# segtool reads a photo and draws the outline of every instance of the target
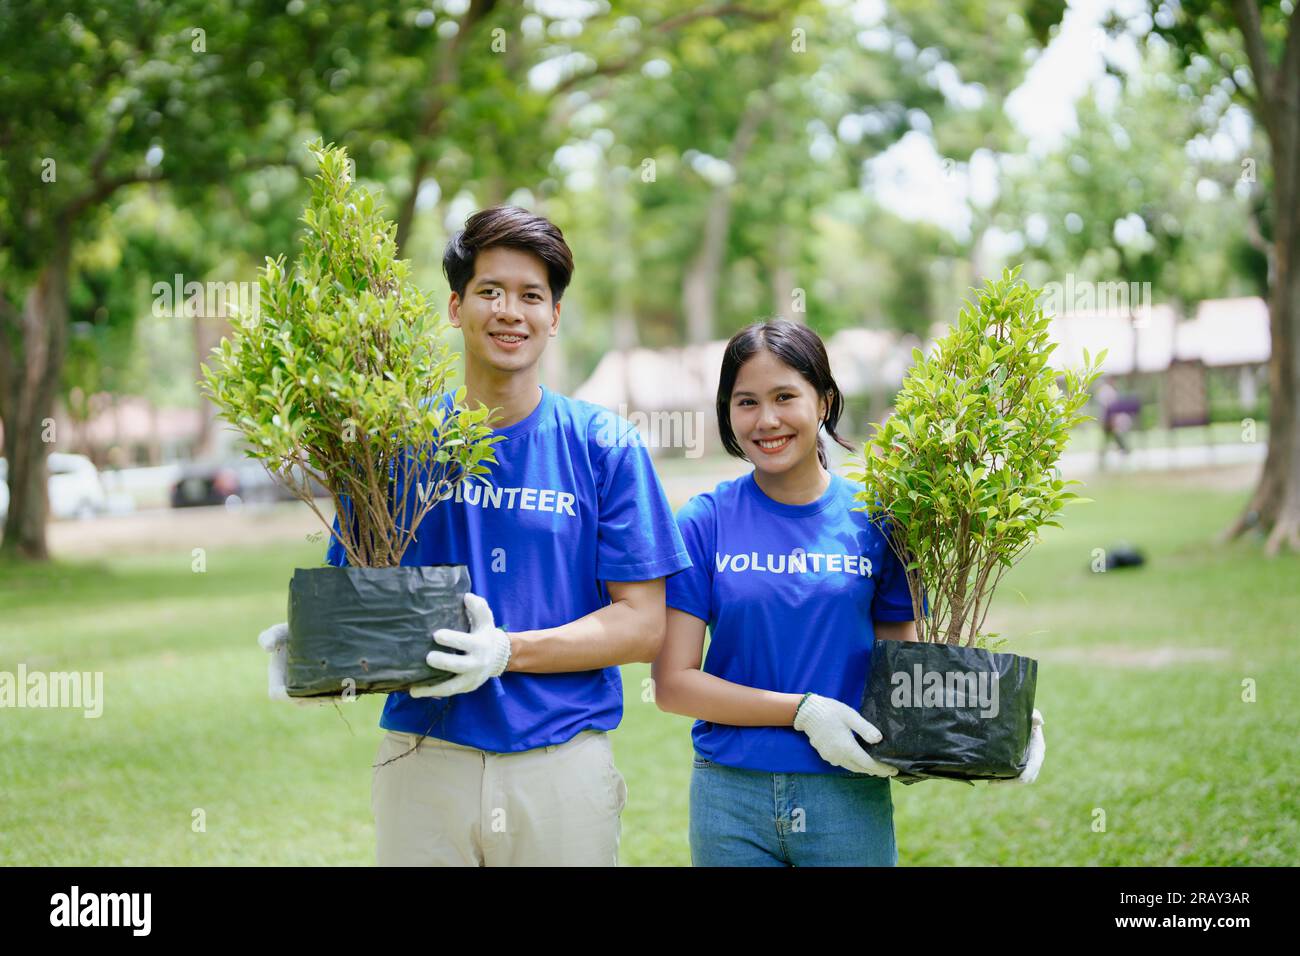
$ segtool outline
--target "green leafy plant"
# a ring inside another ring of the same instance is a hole
[[[883,531],[906,570],[920,640],[994,649],[1006,640],[980,631],[994,591],[1003,576],[1038,538],[1041,526],[1061,527],[1054,517],[1067,503],[1088,501],[1065,489],[1078,481],[1062,481],[1057,464],[1074,426],[1090,418],[1077,413],[1086,403],[1106,352],[1091,360],[1085,349],[1083,369],[1060,372],[1050,366],[1049,320],[1036,304],[1041,293],[1020,280],[1018,267],[987,283],[962,310],[958,323],[924,356],[919,349],[897,397],[894,414],[875,432],[850,478],[864,485],[856,497],[875,525]]]
[[[212,349],[213,368],[202,366],[204,392],[249,442],[247,452],[310,507],[341,544],[351,566],[396,567],[424,516],[462,481],[485,475],[493,458],[492,409],[466,407],[464,387],[448,393],[456,358],[443,339],[447,326],[409,278],[409,263],[396,258],[395,226],[379,213],[373,195],[352,181],[346,150],[315,141],[307,146],[319,163],[302,221],[306,227],[295,269],[287,270],[283,257],[267,260],[260,276],[255,310],[241,316],[233,336]],[[328,489],[341,522],[337,533],[314,502],[312,479]],[[415,485],[413,503],[406,491]]]

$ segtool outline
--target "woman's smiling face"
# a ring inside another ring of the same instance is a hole
[[[745,455],[758,470],[773,474],[783,473],[804,463],[809,456],[816,460],[819,429],[829,407],[808,381],[766,349],[760,349],[739,368],[731,396],[730,419],[733,431]]]

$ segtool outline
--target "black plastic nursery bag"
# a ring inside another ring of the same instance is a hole
[[[968,781],[1013,778],[1025,770],[1036,684],[1037,661],[1017,655],[944,644],[879,640],[874,644],[861,714],[882,733],[882,742],[865,747],[874,759],[900,769],[895,780],[908,785],[930,777]]]
[[[462,596],[471,590],[469,569],[461,564],[378,568],[352,567],[296,568],[290,585],[288,615],[289,630],[286,687],[291,698],[341,694],[349,685],[357,694],[387,692],[438,683],[451,675],[427,666],[425,655],[437,647],[431,635],[438,629],[470,630]]]

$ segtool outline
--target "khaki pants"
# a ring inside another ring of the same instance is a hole
[[[381,866],[616,866],[621,828],[620,817],[626,802],[626,784],[613,763],[612,750],[606,732],[585,731],[563,744],[516,753],[495,754],[428,737],[388,731],[380,744],[372,780],[372,811],[376,821],[377,863]],[[417,749],[392,761],[418,743]]]

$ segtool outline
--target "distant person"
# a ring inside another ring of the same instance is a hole
[[[1123,455],[1127,455],[1131,449],[1125,440],[1125,435],[1133,428],[1138,399],[1134,396],[1123,396],[1110,381],[1105,381],[1098,389],[1097,398],[1101,407],[1103,436],[1099,457],[1099,469],[1104,469],[1106,453],[1112,441],[1117,445]]]

